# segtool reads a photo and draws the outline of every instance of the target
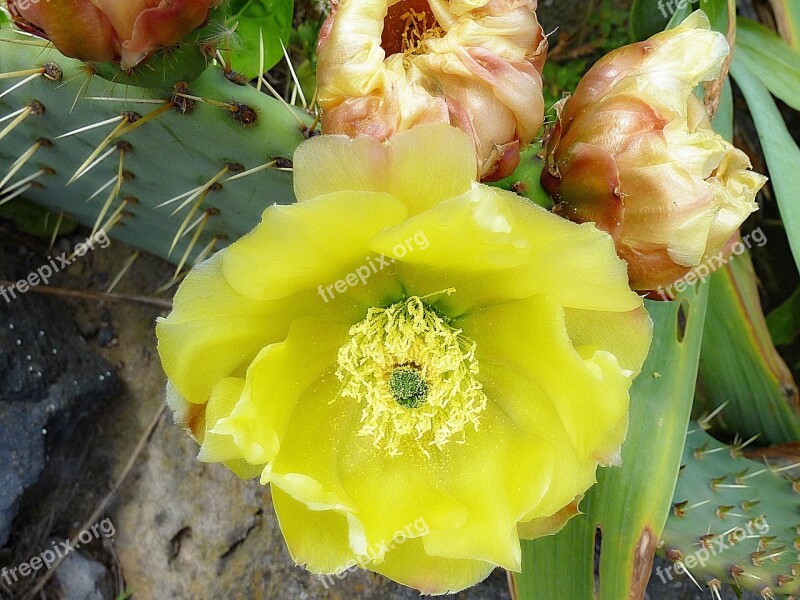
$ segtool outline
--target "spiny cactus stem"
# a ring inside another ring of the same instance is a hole
[[[231,182],[248,176],[256,174],[262,171],[273,167],[277,164],[277,160],[272,160],[272,161],[231,176],[224,180],[223,183],[227,182]]]
[[[721,412],[728,406],[729,402],[726,401],[716,408],[709,414],[703,418],[698,421],[698,425],[704,430],[708,430],[711,426],[711,421]]]
[[[12,86],[0,94],[0,98],[2,98],[18,89],[39,78],[44,72],[43,70],[39,70],[38,72],[34,74],[27,77],[21,81]]]
[[[712,597],[715,600],[722,600],[721,593],[721,582],[717,579],[713,579],[708,582],[708,586],[711,591]]]
[[[800,463],[795,463],[793,464],[787,465],[783,467],[776,468],[768,465],[770,470],[773,474],[777,474],[799,468],[800,467]]]
[[[39,102],[34,100],[28,105],[19,110],[18,112],[14,113],[15,117],[0,133],[0,140],[4,139],[9,134],[17,127],[23,123],[27,118],[33,115],[41,115],[44,111],[44,106]]]
[[[305,110],[308,110],[308,105],[298,77],[293,64],[285,46],[282,40],[279,37],[279,40],[285,60],[292,78],[295,85],[294,90],[299,96],[302,105]]]
[[[11,201],[16,198],[25,193],[33,187],[34,187],[34,183],[29,183],[21,187],[15,192],[5,197],[0,200],[0,206],[1,206]]]
[[[52,143],[49,140],[39,139],[13,163],[6,175],[0,182],[0,193],[13,176],[20,171],[35,154],[40,148],[48,146]]]
[[[132,122],[133,118],[132,113],[126,113],[118,124],[101,142],[92,152],[76,171],[72,177],[67,183],[67,186],[75,182],[99,164],[117,148],[112,148],[110,152],[104,155],[97,161],[98,157],[127,125]]]
[[[74,135],[81,134],[106,125],[117,123],[126,117],[123,115],[119,115],[108,119],[73,130],[60,135],[54,138],[56,141],[70,137]]]
[[[117,285],[136,261],[140,255],[140,251],[136,251],[127,259],[126,259],[117,275],[114,277],[105,291],[106,294],[111,294]]]
[[[286,101],[265,78],[263,74],[259,76],[259,83],[268,89],[272,96],[280,102],[298,123],[302,130],[307,131],[307,127],[297,115],[291,107]]]
[[[45,70],[42,66],[41,68],[37,68],[21,70],[3,73],[0,73],[0,80],[8,79],[12,79],[20,77],[26,77],[26,76],[43,74]]]
[[[709,504],[712,501],[708,499],[695,503],[696,504],[689,505],[688,501],[684,501],[673,504],[673,511],[676,517],[681,518],[685,516],[686,512],[693,509]]]
[[[33,46],[43,48],[51,48],[52,46],[50,42],[29,36],[32,39],[14,39],[4,38],[0,39],[0,42],[9,43],[18,45],[22,45]],[[27,34],[20,32],[15,32],[26,36]]]
[[[211,99],[204,98],[186,93],[180,92],[175,94],[176,97],[182,98],[190,100],[197,102],[200,102],[226,109],[231,112],[235,112],[236,108],[233,104],[223,102]]]
[[[99,228],[108,234],[121,220],[125,216],[129,214],[124,211],[127,205],[136,199],[129,198],[125,198],[117,209],[109,217],[107,221]],[[95,230],[92,234],[93,236],[96,232]]]
[[[7,196],[0,201],[0,205],[4,204],[17,197],[32,187],[36,184],[35,180],[49,172],[48,168],[41,168],[34,173],[16,182],[3,190],[0,194]]]
[[[743,450],[761,436],[758,434],[753,436],[749,439],[744,442],[739,442],[735,439],[730,449],[731,455],[734,458],[740,458],[744,456]]]
[[[169,216],[173,216],[195,200],[202,194],[207,191],[231,170],[227,164],[219,172],[203,184],[189,191],[174,197],[155,206],[156,210],[174,203],[184,198],[186,198]]]
[[[138,128],[155,119],[159,116],[171,109],[175,108],[176,104],[173,102],[169,102],[165,101],[163,105],[144,116],[141,116],[136,113],[125,113],[128,118],[128,124],[115,134],[115,138],[121,137],[130,133]]]
[[[183,237],[187,230],[191,219],[195,214],[205,200],[211,188],[205,190],[200,194],[199,194],[195,203],[185,217],[178,229],[171,244],[169,254],[171,255],[175,248],[179,240]],[[173,216],[180,208],[178,209],[169,216]]]
[[[175,270],[174,277],[180,273],[187,261],[198,241],[203,231],[208,220],[212,215],[211,211],[207,209],[199,221],[199,226],[190,241]]]

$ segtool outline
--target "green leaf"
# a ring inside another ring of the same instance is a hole
[[[771,93],[793,108],[800,110],[800,52],[791,48],[775,33],[759,24],[741,17],[738,21],[736,52],[748,68]]]
[[[668,4],[671,11],[671,17],[665,29],[671,29],[676,27],[690,15],[696,7],[696,2],[686,3],[682,3],[681,0],[674,0],[676,2]]]
[[[226,19],[226,26],[234,29],[242,44],[231,53],[231,65],[234,70],[249,77],[259,76],[260,58],[260,40],[263,33],[264,47],[264,72],[274,66],[283,56],[282,43],[287,44],[292,30],[293,8],[293,0],[232,0],[230,7],[231,16]]]
[[[735,4],[726,0],[701,0],[700,5],[700,9],[704,11],[709,18],[713,30],[727,35],[729,27],[729,10],[735,10]]]
[[[714,30],[727,34],[729,4],[728,0],[634,0],[631,10],[630,17],[631,34],[634,39],[640,41],[664,30],[674,28],[694,11],[700,9],[708,15]]]
[[[666,28],[672,14],[668,7],[663,0],[660,4],[656,1],[652,0],[634,0],[631,10],[630,19],[631,36],[637,41],[642,41],[662,31]]]
[[[793,344],[800,336],[800,286],[783,304],[773,310],[767,317],[767,323],[769,330],[774,342],[777,346],[787,346]]]
[[[642,372],[631,388],[631,408],[629,433],[622,450],[622,468],[600,468],[597,485],[590,489],[581,507],[586,513],[572,519],[559,534],[523,543],[523,571],[514,575],[512,587],[518,600],[552,600],[557,597],[575,600],[595,600],[594,565],[595,536],[598,528],[603,532],[599,568],[599,600],[619,600],[625,598],[641,598],[651,570],[654,552],[667,518],[679,469],[695,384],[707,297],[707,286],[700,284],[673,302],[648,302],[647,307],[654,322],[654,342]]]
[[[724,430],[729,437],[739,434],[744,440],[757,435],[761,444],[779,444],[800,440],[800,417],[795,407],[797,389],[791,373],[775,348],[764,317],[759,295],[757,279],[748,252],[743,252],[710,277],[710,295],[700,361],[700,379],[702,383],[697,399],[698,406],[710,414],[725,403],[725,408],[714,421],[715,428]],[[766,238],[759,229],[743,239],[748,244],[766,242]]]
[[[771,0],[771,4],[777,20],[779,29],[782,35],[789,45],[796,50],[800,51],[800,3],[795,0]]]
[[[69,216],[64,216],[60,219],[50,210],[21,198],[17,198],[0,206],[0,217],[12,220],[18,229],[23,232],[36,237],[49,238],[53,235],[57,226],[59,235],[66,234],[75,230],[79,224]]]
[[[740,56],[735,55],[731,67],[731,72],[746,100],[758,132],[783,222],[796,264],[800,266],[800,205],[797,201],[797,192],[800,188],[800,150],[790,134],[774,101],[768,90],[743,62]]]

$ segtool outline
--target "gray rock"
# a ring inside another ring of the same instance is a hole
[[[23,492],[39,479],[49,452],[53,446],[70,435],[79,421],[95,411],[117,387],[117,379],[106,362],[89,349],[57,299],[30,292],[14,296],[9,292],[0,297],[0,547],[6,544]],[[48,262],[46,257],[23,251],[4,241],[0,246],[0,279],[19,280]]]
[[[113,584],[110,572],[103,564],[96,561],[79,552],[73,552],[59,565],[53,577],[61,589],[62,596],[67,600],[105,600],[113,597]]]

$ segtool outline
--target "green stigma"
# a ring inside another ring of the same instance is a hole
[[[428,392],[428,386],[417,369],[406,366],[395,368],[390,377],[389,386],[396,401],[402,406],[406,408],[417,408],[424,402]]]

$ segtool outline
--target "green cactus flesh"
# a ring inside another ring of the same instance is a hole
[[[195,81],[179,85],[179,94],[113,83],[96,75],[94,67],[61,55],[42,41],[7,30],[0,32],[0,72],[13,75],[0,81],[0,181],[7,179],[0,191],[0,205],[20,196],[93,228],[105,226],[119,240],[177,262],[223,246],[252,229],[268,205],[293,202],[291,160],[295,147],[309,135],[310,116],[269,96],[212,63]],[[97,156],[103,160],[70,184],[70,179],[108,136],[117,132]],[[59,136],[106,120],[107,124],[65,137]],[[33,69],[45,69],[44,73],[28,73]]]
[[[718,591],[721,582],[759,593],[765,598],[800,595],[800,483],[786,475],[791,470],[742,457],[742,445],[723,445],[707,434],[701,423],[692,423],[685,447],[681,472],[676,485],[673,509],[663,534],[663,552],[676,566],[676,572],[688,571],[694,579]],[[663,579],[666,574],[657,572]]]

